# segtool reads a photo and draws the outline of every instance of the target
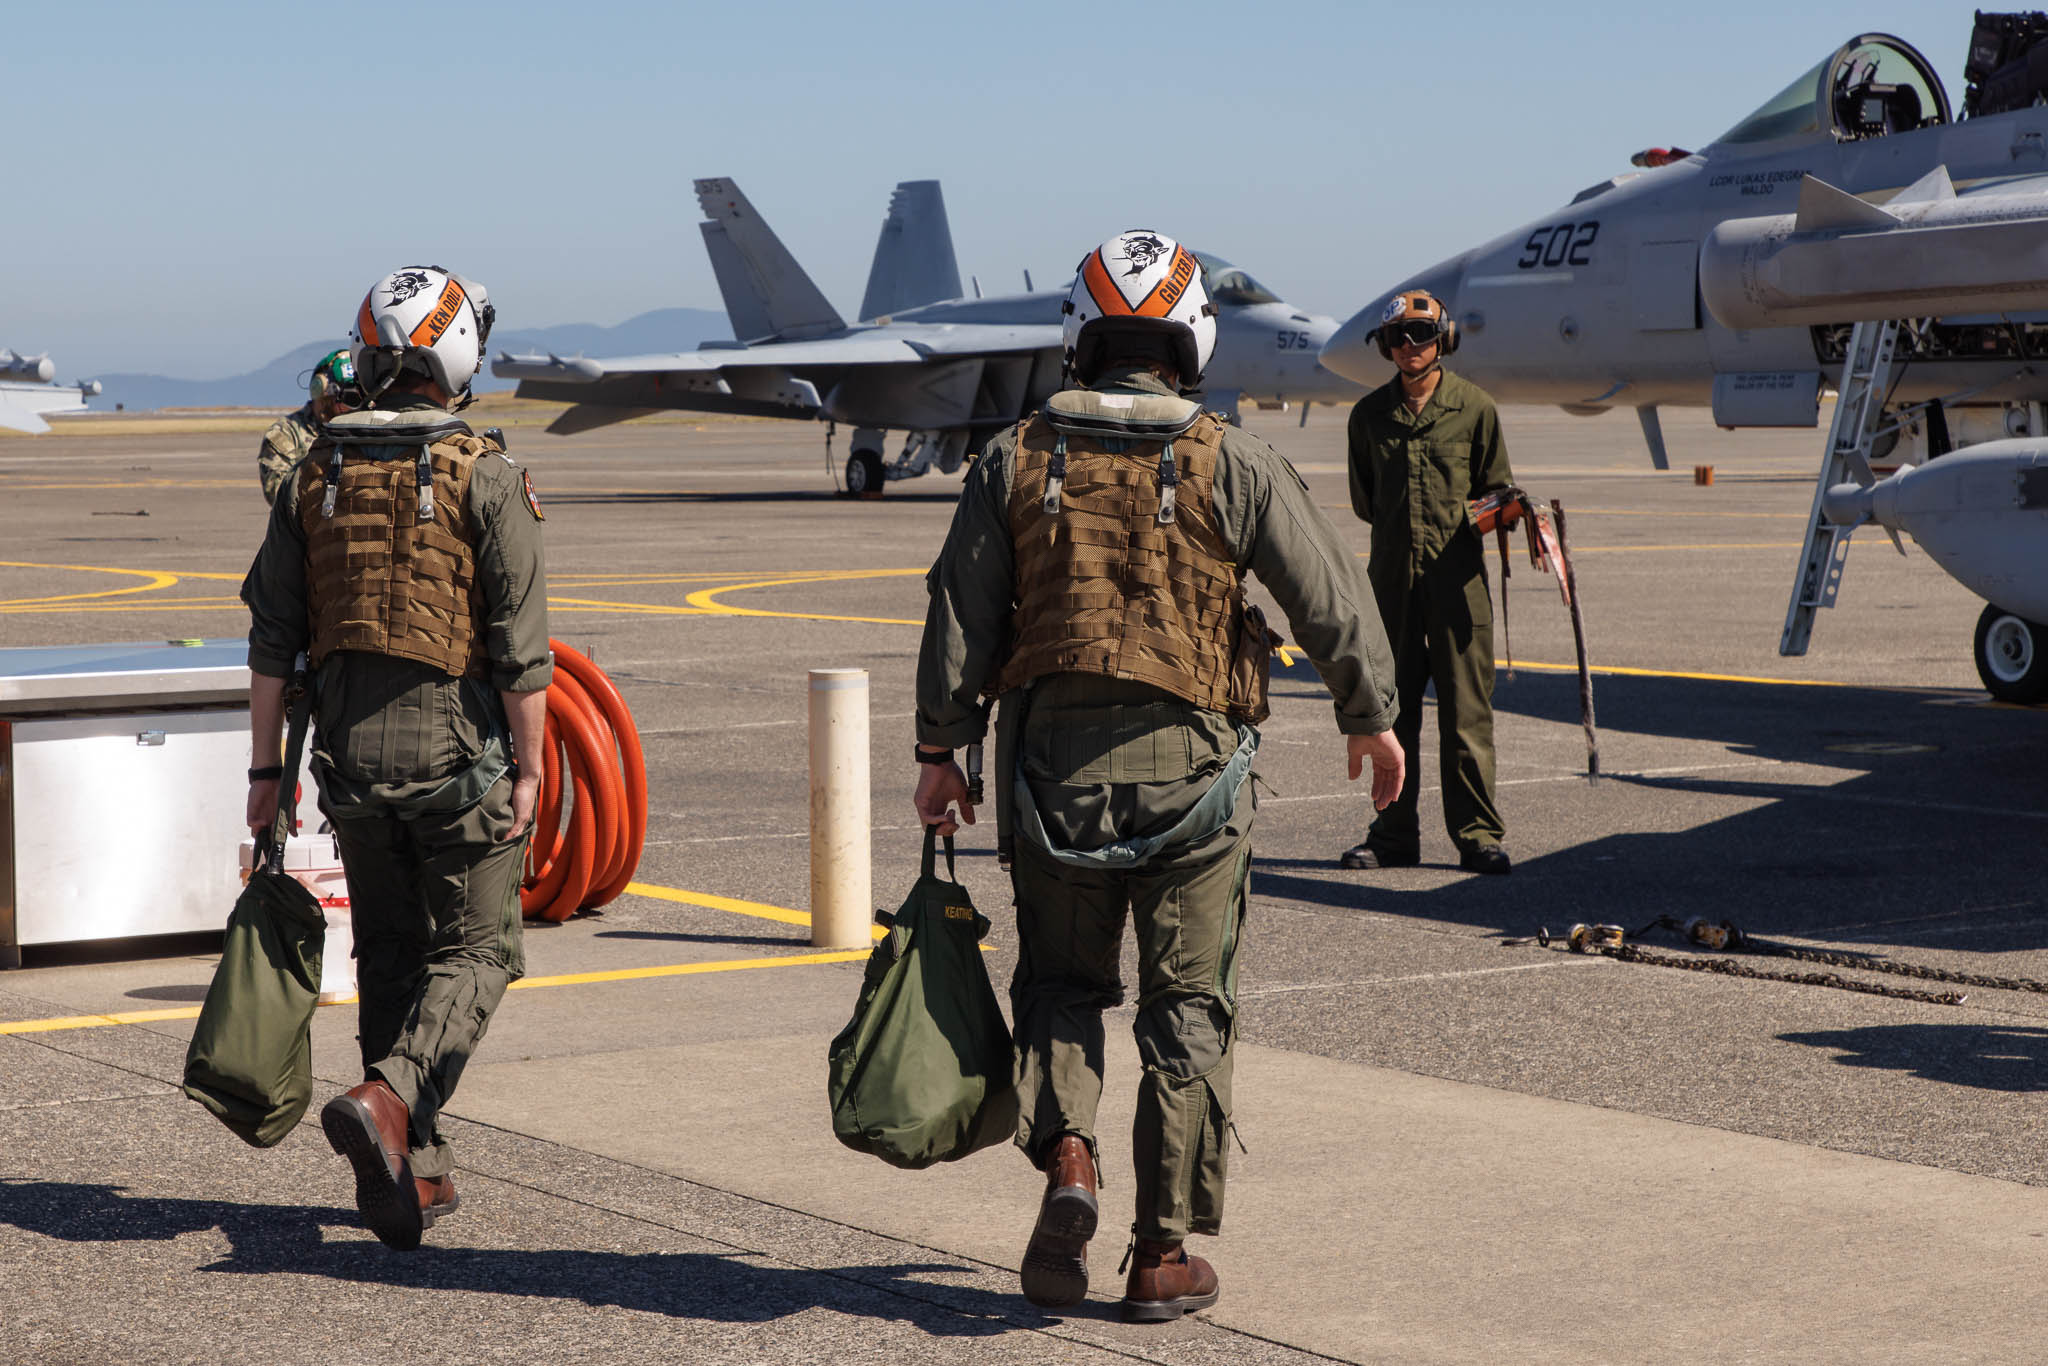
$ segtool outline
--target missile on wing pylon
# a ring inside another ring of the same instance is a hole
[[[1854,322],[1869,319],[2048,310],[2048,238],[2042,233],[2040,194],[1978,194],[1958,200],[1944,170],[1939,168],[1879,208],[1809,176],[1802,184],[1797,214],[1725,220],[1709,233],[1699,256],[1701,298],[1717,320],[1732,329]]]
[[[47,355],[27,356],[10,351],[0,351],[0,379],[40,383],[49,383],[54,379],[55,367]]]

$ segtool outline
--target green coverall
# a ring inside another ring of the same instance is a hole
[[[1253,802],[1241,801],[1228,825],[1197,844],[1165,848],[1133,870],[1080,869],[1058,861],[1020,832],[1012,844],[1021,956],[1011,988],[1021,1113],[1018,1143],[1038,1166],[1061,1134],[1077,1134],[1094,1148],[1103,1071],[1103,1010],[1124,1000],[1118,952],[1127,913],[1135,923],[1140,977],[1135,1031],[1144,1068],[1134,1130],[1136,1229],[1140,1237],[1173,1242],[1221,1228],[1236,1005],[1236,959],[1244,924]],[[1166,831],[1198,800],[1240,742],[1232,721],[1147,685],[1094,674],[1062,673],[1003,695],[998,753],[1014,752],[1049,837],[1063,849],[1086,849]],[[1232,427],[1225,432],[1213,487],[1218,521],[1239,569],[1252,571],[1280,603],[1296,643],[1314,663],[1335,698],[1337,729],[1346,734],[1382,733],[1393,723],[1392,658],[1357,564],[1292,468],[1266,442]],[[955,748],[982,738],[986,726],[979,694],[1001,671],[1014,608],[1014,552],[1008,509],[1017,435],[1014,429],[995,438],[969,472],[946,543],[928,577],[930,600],[918,672],[918,740]],[[1172,390],[1146,372],[1112,372],[1097,388],[1171,394]],[[1011,778],[997,765],[995,785],[1005,791]]]
[[[1420,414],[1407,409],[1398,376],[1358,401],[1349,417],[1348,459],[1353,510],[1373,526],[1368,573],[1394,652],[1400,718],[1394,727],[1407,760],[1407,774],[1400,796],[1373,819],[1366,842],[1390,861],[1415,862],[1420,854],[1418,795],[1422,772],[1418,755],[1424,686],[1434,681],[1438,708],[1441,781],[1446,828],[1461,854],[1501,843],[1505,831],[1494,797],[1492,613],[1484,561],[1485,542],[1470,522],[1468,501],[1513,482],[1494,403],[1478,386],[1447,371]]]
[[[471,525],[477,528],[476,585],[483,598],[488,680],[463,680],[413,660],[359,651],[337,651],[321,662],[314,680],[314,770],[348,878],[359,991],[359,1041],[366,1075],[382,1076],[411,1111],[411,1172],[428,1181],[450,1173],[455,1162],[436,1122],[510,982],[524,971],[519,892],[527,839],[499,842],[512,827],[512,772],[501,773],[480,795],[462,788],[496,770],[507,725],[499,693],[544,689],[552,678],[541,526],[524,495],[521,471],[504,455],[477,459],[467,496]],[[256,673],[285,678],[312,637],[307,605],[307,549],[299,514],[299,482],[287,481],[273,505],[266,538],[241,588],[252,615],[248,666]],[[412,460],[416,447],[365,447],[364,455]],[[379,407],[435,406],[401,398]]]

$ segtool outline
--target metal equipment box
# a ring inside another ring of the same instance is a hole
[[[249,748],[245,642],[0,649],[0,967],[19,967],[23,946],[222,929],[242,883],[237,848],[249,836],[243,820]],[[302,770],[302,820],[311,815],[312,781]]]

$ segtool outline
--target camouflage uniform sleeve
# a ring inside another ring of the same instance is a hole
[[[993,437],[967,475],[947,539],[926,577],[929,600],[917,673],[917,738],[927,745],[957,747],[982,739],[987,727],[979,696],[1000,669],[1014,597],[1014,551],[1008,521],[1009,488],[1014,464],[1014,429]]]
[[[478,586],[485,599],[484,623],[491,685],[504,692],[530,692],[548,687],[552,676],[541,519],[526,498],[524,472],[505,457],[492,452],[476,461],[470,485],[470,511],[478,530],[477,561]]]
[[[302,453],[296,433],[287,419],[279,419],[266,431],[259,448],[258,464],[259,478],[266,502],[273,503],[288,474]]]
[[[311,634],[308,606],[306,544],[298,513],[299,503],[296,481],[286,481],[272,504],[265,537],[241,585],[240,596],[251,613],[248,666],[254,673],[272,677],[289,677],[297,654],[309,647]]]
[[[1270,445],[1233,427],[1225,432],[1215,496],[1225,533],[1239,553],[1241,567],[1249,569],[1272,594],[1285,615],[1292,640],[1308,655],[1334,699],[1337,728],[1344,734],[1372,734],[1391,729],[1396,713],[1393,658],[1374,599],[1357,556],[1346,546],[1297,473]]]

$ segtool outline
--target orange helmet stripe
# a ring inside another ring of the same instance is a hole
[[[1089,253],[1084,265],[1083,278],[1091,297],[1104,316],[1130,316],[1132,309],[1110,277],[1098,250]]]
[[[435,306],[409,335],[408,341],[415,346],[430,347],[437,343],[459,315],[466,296],[458,282],[450,277]]]
[[[356,323],[356,328],[360,342],[366,346],[375,346],[379,344],[371,303],[375,288],[366,295],[360,306]]]

